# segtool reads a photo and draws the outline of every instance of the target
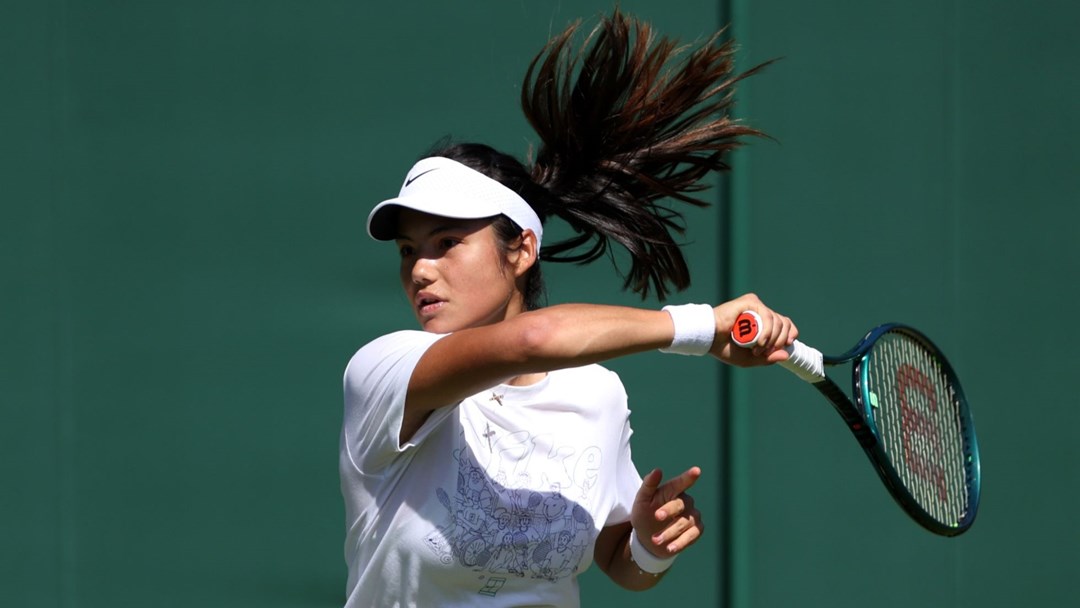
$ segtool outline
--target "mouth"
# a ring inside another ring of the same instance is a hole
[[[429,316],[435,313],[441,306],[445,302],[432,294],[425,292],[420,292],[415,296],[414,301],[418,314],[422,316]]]

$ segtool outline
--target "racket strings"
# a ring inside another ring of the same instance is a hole
[[[871,405],[885,453],[910,494],[924,511],[943,525],[958,526],[970,509],[968,502],[967,451],[964,444],[962,405],[948,374],[935,356],[916,341],[900,333],[889,333],[879,339],[869,359],[867,382]]]

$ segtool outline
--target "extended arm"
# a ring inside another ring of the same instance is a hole
[[[401,434],[402,441],[409,439],[434,409],[457,402],[484,389],[521,375],[579,366],[664,347],[672,343],[674,327],[670,316],[664,311],[605,305],[565,304],[524,313],[502,322],[457,331],[436,342],[421,358],[410,379]],[[797,336],[790,321],[765,307],[756,296],[748,295],[715,307],[714,312],[717,333],[710,354],[726,362],[742,366],[768,364],[787,357],[782,348]],[[731,347],[728,333],[737,315],[747,309],[756,311],[764,318],[762,343],[768,348],[753,351]]]
[[[421,358],[410,379],[401,439],[411,437],[432,410],[450,404],[516,376],[584,365],[665,346],[671,342],[674,329],[669,315],[663,311],[599,305],[567,304],[524,313],[499,323],[457,331],[436,342]]]

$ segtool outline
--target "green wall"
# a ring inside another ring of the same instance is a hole
[[[1080,425],[1076,397],[1067,389],[1080,333],[1073,318],[1080,306],[1080,174],[1077,153],[1080,45],[1074,31],[1080,10],[1066,2],[800,2],[758,0],[736,2],[736,33],[747,51],[747,63],[779,55],[785,58],[746,86],[739,111],[776,137],[779,143],[756,145],[740,158],[734,203],[743,238],[737,245],[738,288],[753,289],[797,314],[803,336],[826,352],[841,353],[875,324],[896,319],[926,330],[955,363],[973,408],[983,455],[983,503],[974,528],[957,539],[935,538],[910,523],[891,501],[827,405],[808,400],[799,382],[767,373],[740,375],[735,406],[738,444],[735,606],[1064,606],[1076,603],[1070,585],[1080,573],[1080,529],[1070,511],[1080,497],[1079,450],[1066,434]]]
[[[414,158],[444,134],[478,139],[524,155],[531,136],[517,107],[520,79],[533,52],[571,20],[608,10],[607,2],[378,4],[340,1],[176,2],[55,2],[6,2],[0,24],[0,133],[2,180],[0,319],[0,440],[4,486],[0,507],[0,604],[7,606],[333,606],[342,604],[344,519],[336,471],[342,371],[351,353],[376,334],[414,324],[397,286],[395,252],[366,239],[362,223],[372,203],[394,192]],[[638,425],[641,466],[713,468],[717,389],[707,362],[696,362],[709,411],[695,428],[656,415],[658,390],[643,379],[634,394]],[[718,11],[708,2],[651,13],[663,30],[693,38],[715,27]],[[620,300],[615,280],[598,268],[593,274],[551,271],[552,299],[576,297],[601,277],[609,287],[589,294],[590,299]],[[593,572],[585,584],[588,598],[616,598],[611,586]],[[697,549],[697,571],[717,561],[716,538]],[[705,496],[718,493],[714,470],[699,491]],[[696,451],[670,449],[688,436],[698,438]],[[715,283],[697,287],[701,299],[716,299]],[[711,258],[716,244],[704,238],[703,253]],[[703,592],[715,596],[717,582],[709,580]],[[688,397],[689,386],[664,398]]]
[[[524,155],[532,137],[517,108],[520,79],[531,54],[569,21],[609,10],[600,0],[376,5],[346,1],[90,2],[3,2],[0,29],[0,467],[0,604],[14,606],[336,606],[344,597],[343,516],[336,474],[341,370],[354,349],[377,334],[413,323],[396,285],[394,251],[368,241],[361,226],[370,204],[397,189],[404,170],[434,140],[449,133]],[[827,405],[779,370],[730,371],[707,361],[645,354],[612,363],[631,393],[638,467],[704,468],[697,496],[707,533],[656,591],[621,592],[594,569],[583,580],[584,605],[856,606],[1067,605],[1067,582],[1078,574],[1080,532],[1067,511],[1080,495],[1072,442],[1052,432],[1080,422],[1064,380],[1076,363],[1078,291],[1077,131],[1076,8],[1060,3],[921,2],[902,4],[746,0],[664,3],[641,0],[621,5],[682,39],[698,39],[730,19],[747,64],[785,57],[741,89],[739,114],[776,137],[737,152],[733,178],[717,183],[715,208],[691,214],[694,286],[676,300],[711,301],[750,289],[797,318],[805,338],[829,353],[845,349],[871,325],[894,318],[927,330],[954,359],[976,412],[985,473],[983,510],[972,532],[953,540],[935,538],[910,524],[888,497]],[[548,269],[550,299],[632,303],[607,266]],[[1011,341],[1010,331],[1031,325],[1031,340]]]

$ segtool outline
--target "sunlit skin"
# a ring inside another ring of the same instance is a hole
[[[516,272],[517,252],[511,252],[506,260],[499,249],[490,218],[465,220],[446,218],[404,209],[399,214],[397,246],[401,257],[400,279],[415,316],[425,332],[444,333],[495,323],[519,314],[524,311],[524,298],[517,286],[518,276]]]
[[[509,252],[504,253],[500,247],[490,218],[472,219],[446,218],[403,208],[398,217],[396,243],[400,257],[400,278],[403,289],[415,316],[424,330],[435,333],[448,333],[467,328],[492,324],[508,319],[525,311],[523,289],[524,275],[535,261],[535,237],[528,230]],[[529,384],[543,377],[543,373],[521,376],[508,380],[509,384]]]

